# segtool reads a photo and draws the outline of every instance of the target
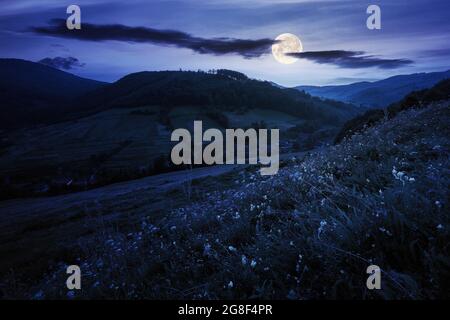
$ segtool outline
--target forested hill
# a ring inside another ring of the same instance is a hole
[[[330,100],[313,97],[306,93],[293,89],[283,89],[273,86],[270,82],[251,79],[241,73],[228,70],[218,70],[213,72],[173,71],[147,72],[134,73],[126,76],[114,83],[94,91],[84,96],[81,101],[82,105],[90,110],[101,110],[113,107],[137,107],[145,105],[163,106],[168,109],[179,106],[194,106],[207,107],[224,111],[245,111],[252,108],[270,109],[284,112],[307,119],[319,119],[332,122],[340,121],[348,118],[357,113],[358,109],[349,104]]]

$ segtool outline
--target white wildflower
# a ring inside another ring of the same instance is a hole
[[[43,291],[41,290],[37,292],[33,297],[33,299],[40,300],[45,298],[45,295]]]
[[[204,256],[208,256],[211,255],[211,245],[208,243],[204,245],[204,249],[203,254]]]
[[[323,219],[320,223],[320,227],[318,229],[318,237],[320,237],[320,235],[323,231],[325,227],[327,224],[328,223],[324,220]]]

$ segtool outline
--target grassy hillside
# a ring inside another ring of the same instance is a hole
[[[338,143],[344,139],[369,127],[370,127],[384,119],[392,118],[396,116],[399,112],[413,108],[422,108],[435,101],[447,100],[450,99],[450,79],[447,79],[440,82],[431,88],[412,92],[399,101],[395,102],[384,109],[373,109],[368,111],[363,114],[352,119],[346,122],[335,138],[335,143]]]
[[[216,178],[193,181],[156,198],[148,198],[154,191],[138,191],[109,199],[86,202],[84,207],[74,206],[65,211],[73,232],[78,225],[81,233],[87,224],[92,229],[74,243],[53,241],[43,251],[54,256],[34,263],[34,286],[20,284],[20,268],[4,277],[4,294],[37,298],[66,297],[126,298],[229,299],[262,298],[294,299],[325,298],[392,299],[449,298],[450,266],[448,244],[450,239],[449,194],[450,117],[449,100],[438,102],[431,102],[419,109],[410,108],[355,135],[334,146],[283,162],[278,175],[261,177],[254,167]],[[75,260],[80,262],[83,272],[83,290],[69,296],[66,289],[58,289],[65,280],[65,266]],[[382,290],[366,290],[366,269],[371,263],[382,267]],[[57,235],[62,222],[34,227],[30,219],[30,225],[22,225],[29,238],[31,234]],[[4,251],[16,242],[4,239]],[[48,277],[36,270],[53,270]]]
[[[299,145],[295,151],[291,143],[297,138],[297,133],[291,134],[289,130],[305,126],[305,120],[279,111],[255,108],[242,113],[232,112],[212,113],[197,106],[189,106],[175,107],[162,116],[160,108],[153,106],[146,106],[135,108],[113,108],[83,118],[30,129],[23,129],[6,134],[0,149],[0,181],[1,199],[34,195],[56,194],[83,190],[119,181],[128,180],[163,172],[180,169],[170,164],[169,154],[173,145],[170,138],[173,128],[187,128],[192,131],[194,120],[202,120],[204,130],[211,128],[243,128],[256,127],[281,128],[281,153],[297,151],[305,146]],[[327,136],[316,138],[311,146],[331,140],[338,128],[333,127]]]

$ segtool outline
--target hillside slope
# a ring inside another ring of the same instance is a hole
[[[116,107],[139,107],[145,105],[162,106],[167,111],[174,107],[185,106],[195,106],[220,111],[234,111],[243,112],[255,108],[269,109],[284,112],[304,119],[315,120],[336,124],[358,113],[358,109],[351,105],[335,101],[319,99],[293,89],[282,89],[274,86],[270,83],[247,78],[244,74],[229,70],[218,70],[214,73],[183,71],[140,72],[128,75],[114,83],[87,94],[79,103],[88,110]]]
[[[82,78],[66,72],[37,63],[29,61],[17,59],[0,59],[0,99],[1,103],[0,114],[0,123],[3,128],[14,128],[46,121],[56,119],[64,114],[74,98],[105,85],[105,83],[93,80]]]
[[[449,100],[429,103],[421,109],[409,109],[337,145],[284,162],[277,175],[261,177],[255,167],[212,179],[196,181],[158,198],[155,208],[151,190],[139,191],[100,201],[85,207],[72,206],[66,213],[72,229],[89,223],[95,232],[89,232],[69,248],[56,238],[64,235],[61,219],[63,215],[48,218],[46,224],[33,225],[31,219],[24,232],[39,235],[43,228],[56,239],[47,244],[46,253],[54,253],[53,261],[66,261],[57,252],[67,252],[83,261],[84,290],[74,293],[79,298],[103,298],[113,295],[117,298],[201,299],[322,299],[345,298],[364,299],[449,299],[450,265],[448,247],[450,236],[449,230],[450,136]],[[65,298],[67,291],[57,284],[66,279],[65,265],[55,262],[38,270],[53,267],[51,275],[33,273],[41,277],[30,290],[21,292],[6,290],[26,297]],[[382,290],[366,290],[367,267],[373,264],[381,267]],[[93,226],[92,212],[102,217],[106,215],[108,224],[102,219]],[[132,217],[142,219],[129,224],[125,223]],[[16,287],[20,273],[16,272],[13,283]],[[43,203],[39,210],[48,214]],[[6,241],[3,251],[9,248]]]
[[[407,94],[413,91],[429,88],[444,79],[450,78],[450,70],[443,72],[421,73],[406,75],[399,75],[382,80],[373,82],[360,82],[347,85],[329,86],[324,86],[320,87],[314,86],[298,86],[296,89],[305,91],[311,95],[341,101],[372,108],[384,107],[403,98]]]
[[[335,143],[339,143],[345,138],[362,131],[378,123],[384,119],[394,118],[399,112],[413,108],[423,108],[436,101],[450,100],[450,79],[447,79],[440,82],[431,88],[412,92],[406,96],[401,100],[390,105],[384,109],[372,109],[346,122],[337,135],[335,139]]]

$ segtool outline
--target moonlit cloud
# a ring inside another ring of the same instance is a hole
[[[413,61],[408,59],[389,59],[381,58],[371,55],[365,55],[364,51],[331,50],[329,51],[315,51],[295,53],[289,53],[288,55],[296,58],[307,59],[320,64],[331,64],[343,68],[363,68],[376,67],[382,69],[393,69],[405,66],[413,63]]]
[[[57,57],[51,58],[47,57],[38,61],[40,63],[57,69],[70,70],[74,68],[75,67],[82,67],[86,64],[80,62],[77,58],[73,57]]]
[[[301,84],[327,85],[336,82],[343,83],[368,77],[380,79],[403,73],[440,71],[449,69],[448,36],[450,29],[450,21],[447,16],[450,6],[449,0],[434,0],[427,2],[420,0],[409,0],[406,6],[402,1],[378,0],[377,4],[382,8],[382,30],[368,30],[365,24],[367,1],[358,0],[131,0],[125,2],[118,0],[76,0],[82,11],[82,25],[88,23],[103,26],[117,24],[134,28],[141,26],[154,28],[159,31],[174,30],[186,35],[186,41],[160,42],[145,40],[131,41],[124,36],[120,41],[92,40],[56,35],[52,37],[34,32],[26,32],[31,27],[52,27],[48,23],[52,18],[67,19],[66,8],[69,3],[51,0],[0,0],[2,7],[0,14],[0,43],[8,45],[0,46],[0,58],[19,58],[34,61],[47,57],[59,57],[73,56],[86,63],[90,67],[70,69],[76,75],[107,81],[113,81],[131,72],[146,70],[211,69],[224,68],[244,72],[250,77],[273,81],[286,86],[296,86]],[[295,34],[301,39],[306,51],[365,51],[360,55],[325,60],[321,57],[315,60],[303,58],[293,65],[281,65],[270,56],[270,41],[286,31]],[[238,41],[233,44],[233,40],[251,39],[246,43]],[[255,39],[265,39],[264,43],[254,43]],[[63,47],[52,46],[55,42],[55,38]],[[241,49],[243,44],[247,44],[247,48]]]
[[[107,25],[99,25],[87,23],[83,23],[81,30],[68,30],[65,21],[61,19],[56,19],[52,21],[50,26],[40,27],[33,27],[32,30],[37,33],[51,36],[91,41],[102,41],[111,40],[140,43],[149,43],[159,45],[190,49],[200,54],[224,55],[229,54],[236,54],[246,58],[255,58],[270,52],[269,50],[271,46],[275,41],[267,38],[252,40],[246,39],[224,38],[211,38],[211,39],[196,37],[182,31],[170,30],[162,30],[145,27],[132,27],[119,24]]]

